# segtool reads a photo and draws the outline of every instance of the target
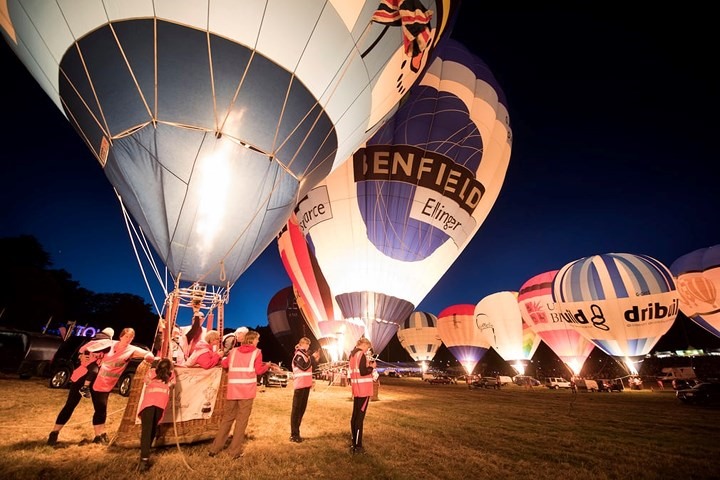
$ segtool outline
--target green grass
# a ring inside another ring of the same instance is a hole
[[[91,404],[84,399],[68,426],[60,433],[61,448],[44,446],[47,436],[68,392],[48,389],[43,379],[24,381],[0,377],[0,413],[0,478],[27,479],[50,478],[103,479],[148,478],[163,479],[194,478],[289,479],[295,477],[318,479],[361,478],[378,479],[602,479],[717,478],[720,471],[720,409],[680,405],[672,392],[630,391],[607,393],[583,393],[511,386],[498,390],[469,390],[465,384],[431,385],[414,378],[381,378],[379,400],[371,402],[365,422],[364,444],[368,454],[353,456],[348,453],[349,423],[352,405],[348,388],[316,383],[300,433],[307,439],[301,445],[288,442],[292,388],[269,388],[256,399],[249,427],[250,439],[244,458],[236,462],[222,454],[212,459],[207,456],[208,442],[155,449],[152,455],[154,466],[145,476],[135,472],[140,451],[112,446],[77,446],[82,438],[92,437]],[[113,393],[109,407],[110,434],[116,429],[127,399]]]

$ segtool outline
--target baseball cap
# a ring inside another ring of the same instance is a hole
[[[101,330],[101,334],[102,333],[106,335],[111,339],[114,337],[114,331],[112,328],[108,327]]]

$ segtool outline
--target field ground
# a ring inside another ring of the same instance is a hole
[[[371,403],[365,422],[365,455],[351,456],[348,451],[349,422],[352,406],[348,388],[316,383],[301,430],[306,441],[298,445],[288,441],[292,388],[270,388],[257,395],[248,431],[251,435],[244,458],[235,462],[223,454],[211,459],[207,455],[208,442],[160,448],[152,452],[153,468],[143,477],[156,479],[203,478],[271,479],[299,477],[315,479],[361,478],[384,479],[551,479],[564,478],[605,479],[719,478],[720,462],[720,409],[680,405],[672,391],[629,391],[609,393],[581,393],[537,387],[530,390],[512,385],[499,390],[470,389],[464,384],[430,385],[415,378],[381,378],[378,400]],[[142,478],[136,471],[139,450],[100,445],[78,446],[82,438],[92,438],[91,402],[84,399],[61,434],[58,448],[44,444],[68,391],[47,388],[47,379],[22,380],[0,375],[0,479],[113,479]],[[108,427],[110,436],[117,430],[127,399],[113,393],[110,398]]]

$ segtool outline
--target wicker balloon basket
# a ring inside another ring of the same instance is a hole
[[[213,439],[216,435],[222,414],[225,401],[225,390],[227,382],[227,371],[223,369],[221,375],[214,406],[211,417],[176,422],[160,423],[154,445],[158,446],[194,443]],[[129,448],[140,448],[141,425],[136,422],[138,408],[143,390],[145,374],[149,366],[144,362],[137,368],[122,420],[116,435],[112,441],[113,445]],[[174,388],[167,409],[177,408],[181,403],[182,389]],[[194,393],[190,388],[188,394]]]

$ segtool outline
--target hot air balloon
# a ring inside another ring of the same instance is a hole
[[[524,374],[525,368],[531,357],[526,356],[531,352],[525,350],[524,337],[526,333],[523,320],[517,303],[517,292],[505,291],[491,294],[480,300],[474,308],[474,317],[478,326],[490,345],[502,359],[509,363],[520,375]]]
[[[3,4],[1,26],[5,40],[85,142],[107,176],[123,206],[167,268],[173,281],[230,287],[280,231],[298,200],[376,131],[424,69],[433,47],[447,29],[458,3],[451,0],[427,0],[413,39],[404,28],[387,25],[393,12],[377,11],[378,1],[315,0],[222,2],[218,1],[127,2],[123,1],[41,2],[18,0]]]
[[[309,338],[313,341],[318,341],[306,325],[304,320],[300,313],[292,286],[281,289],[273,296],[268,304],[267,311],[267,315],[268,325],[273,334],[288,355],[292,358],[295,350],[295,346],[300,338],[304,336]]]
[[[453,355],[463,366],[468,374],[472,374],[476,366],[491,346],[475,317],[475,306],[471,304],[459,304],[445,308],[438,316],[438,330],[441,340]]]
[[[609,253],[585,257],[567,264],[557,273],[553,283],[553,299],[558,307],[557,315],[609,355],[623,360],[631,374],[637,374],[636,361],[647,354],[672,325],[679,311],[679,300],[673,277],[669,269],[659,261],[649,256],[624,253]]]
[[[508,165],[511,147],[511,137],[504,97],[487,66],[464,47],[450,38],[435,50],[435,58],[419,83],[409,91],[408,97],[396,113],[366,144],[315,188],[298,204],[297,215],[300,228],[304,231],[345,319],[361,319],[377,353],[381,352],[400,326],[464,249],[489,213],[499,193]]]
[[[575,377],[579,375],[585,362],[595,346],[594,344],[566,322],[561,316],[557,315],[558,309],[553,302],[552,289],[552,283],[558,271],[553,270],[536,275],[529,279],[521,286],[518,296],[518,302],[521,314],[524,320],[567,366]]]
[[[710,247],[702,248],[681,256],[670,265],[670,271],[675,275],[680,302],[680,310],[704,329],[720,338],[720,298],[717,294],[720,290],[720,244]]]
[[[415,361],[420,363],[423,372],[427,370],[428,362],[432,361],[438,349],[442,343],[437,325],[438,319],[435,315],[427,312],[422,312],[416,311],[410,315],[399,329],[397,333],[398,339],[403,347],[413,359]]]
[[[298,306],[306,322],[318,340],[330,361],[338,361],[350,352],[364,332],[364,324],[344,320],[313,254],[309,249],[304,236],[298,226],[294,212],[278,237],[278,246],[283,265],[290,278],[296,293]]]

